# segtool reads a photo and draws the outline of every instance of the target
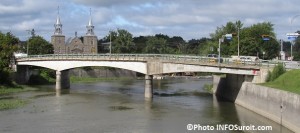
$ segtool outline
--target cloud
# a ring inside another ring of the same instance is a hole
[[[188,39],[206,37],[211,33],[215,32],[216,28],[226,24],[229,21],[241,20],[246,27],[256,23],[269,21],[274,24],[274,28],[280,38],[289,30],[286,29],[295,30],[300,27],[300,17],[295,19],[291,27],[290,20],[293,16],[300,14],[298,7],[300,1],[294,0],[277,1],[271,0],[238,0],[216,0],[212,1],[196,0],[166,0],[162,1],[152,0],[68,0],[61,1],[57,0],[1,0],[0,5],[0,18],[1,16],[0,27],[0,31],[11,31],[17,36],[24,39],[27,34],[24,30],[32,28],[49,40],[54,29],[53,25],[55,21],[57,13],[57,6],[60,5],[60,15],[63,26],[63,33],[67,36],[74,36],[75,30],[80,35],[84,35],[86,31],[86,27],[89,17],[89,9],[92,8],[92,16],[95,27],[95,31],[98,36],[102,37],[106,35],[110,29],[122,28],[127,30],[135,36],[162,33],[170,35],[175,35],[184,37],[184,39]]]

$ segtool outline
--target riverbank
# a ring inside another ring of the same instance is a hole
[[[25,105],[28,101],[24,99],[21,99],[12,95],[15,93],[19,93],[29,91],[35,90],[33,88],[18,86],[11,87],[7,86],[0,86],[0,110],[12,109],[20,107]]]
[[[261,84],[262,85],[264,86],[273,88],[290,92],[300,95],[300,70],[292,70],[285,72],[285,73],[276,79],[274,81]]]
[[[281,90],[263,86],[254,84],[249,82],[244,82],[241,88],[235,101],[235,103],[246,108],[255,112],[280,124],[296,132],[300,131],[300,112],[300,95],[286,91]]]

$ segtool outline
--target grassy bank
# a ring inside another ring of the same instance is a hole
[[[16,98],[12,96],[10,96],[14,93],[18,93],[33,90],[29,88],[26,88],[18,86],[13,87],[5,86],[0,86],[0,110],[3,110],[17,108],[22,106],[26,104],[27,103],[26,100]]]
[[[92,82],[106,81],[113,80],[129,80],[134,78],[128,77],[108,77],[110,78],[104,77],[99,78],[83,77],[77,77],[71,76],[70,79],[71,83],[77,83]]]
[[[19,86],[17,87],[2,86],[0,86],[0,96],[9,94],[13,93],[24,92],[24,91],[28,91],[28,89],[24,89],[24,88]]]
[[[268,87],[270,87],[287,91],[292,92],[298,94],[300,94],[300,70],[292,70],[288,71],[273,81],[261,84]]]

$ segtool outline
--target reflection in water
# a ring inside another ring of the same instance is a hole
[[[61,95],[70,94],[70,89],[55,89],[55,93],[56,97],[60,97]]]
[[[56,89],[56,97],[60,97],[61,95],[61,89]]]
[[[72,84],[70,89],[54,91],[53,86],[41,86],[41,91],[26,93],[22,95],[30,95],[34,98],[26,107],[13,110],[0,111],[0,132],[7,133],[23,132],[27,133],[38,132],[48,133],[57,132],[66,133],[99,132],[141,132],[145,133],[162,132],[166,133],[181,132],[193,132],[186,129],[187,124],[215,125],[220,124],[257,125],[271,125],[273,130],[264,132],[279,132],[279,125],[261,116],[241,107],[231,103],[217,101],[215,98],[204,91],[203,86],[212,82],[211,79],[171,79],[167,80],[156,80],[153,82],[155,95],[152,100],[144,99],[144,80],[112,81],[106,81],[95,83],[80,83]],[[283,132],[291,132],[285,128],[284,127]],[[221,131],[223,132],[233,132],[231,131]],[[259,131],[249,131],[253,133]],[[211,131],[215,133],[220,131]]]

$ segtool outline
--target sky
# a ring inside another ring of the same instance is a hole
[[[300,29],[300,0],[0,0],[0,30],[2,33],[11,32],[21,40],[25,40],[29,38],[28,30],[34,29],[37,34],[49,41],[54,32],[54,25],[58,12],[59,5],[59,14],[63,27],[63,33],[67,38],[74,37],[76,31],[79,36],[84,36],[86,32],[86,27],[90,17],[90,8],[96,36],[100,39],[106,36],[110,30],[124,29],[132,33],[134,37],[161,34],[165,34],[169,36],[181,36],[184,40],[199,39],[203,37],[209,37],[209,34],[214,33],[218,27],[225,26],[227,22],[240,20],[244,25],[244,27],[248,27],[254,24],[264,22],[270,22],[274,25],[274,29],[277,39],[282,39],[287,40],[286,33],[294,32]]]

